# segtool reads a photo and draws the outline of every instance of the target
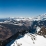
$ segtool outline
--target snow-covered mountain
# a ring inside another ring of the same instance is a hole
[[[46,20],[46,12],[45,14],[39,15],[35,17],[9,17],[11,18],[18,21],[23,20],[34,21],[32,20],[37,21],[42,20]]]
[[[12,17],[4,18],[0,19],[0,23],[1,21],[5,22],[14,21],[21,21],[21,20],[25,21],[29,20],[27,21],[36,21],[43,20],[41,21],[46,20],[46,12],[45,14],[39,15],[35,17],[36,16],[32,17]]]
[[[28,33],[24,35],[25,36],[21,38],[14,41],[13,44],[9,45],[10,46],[46,46],[46,38],[45,38],[42,36],[34,34]],[[7,44],[7,46],[8,46],[8,45]]]
[[[9,18],[17,21],[22,21],[20,20],[27,21],[25,20],[31,21],[34,19],[31,17],[17,17],[11,18],[11,17]]]
[[[44,35],[45,31],[46,33],[46,28],[44,33],[43,32],[45,30],[42,31],[40,27],[38,27],[37,28],[36,27],[37,33],[32,34],[33,33],[26,33],[22,38],[22,36],[17,39],[11,44],[12,43],[7,44],[7,46],[46,46],[46,37],[45,39],[46,35],[45,36],[44,38],[43,35],[40,35],[36,34],[39,33],[41,30],[41,34],[42,32]],[[43,29],[43,28],[42,27],[42,29]],[[11,40],[11,42],[12,42],[12,41]]]
[[[19,37],[19,39],[15,39],[15,40],[11,45],[10,43],[6,46],[46,46],[46,37],[45,39],[46,35],[46,14],[42,14],[44,15],[40,15],[36,17],[31,17],[33,18],[29,17],[27,18],[23,17],[19,17],[15,18],[17,17],[13,17],[11,18],[10,16],[9,20],[4,21],[4,23],[10,23],[11,25],[11,23],[15,25],[22,25],[20,24],[27,26],[25,27],[30,26],[29,30],[31,31],[26,34],[25,33],[23,37]]]
[[[41,14],[43,15],[40,15],[34,18],[34,21],[42,20],[42,21],[46,20],[46,14]]]

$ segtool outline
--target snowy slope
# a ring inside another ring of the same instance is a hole
[[[46,38],[42,37],[44,36],[35,35],[37,34],[33,34],[27,33],[29,34],[25,34],[25,36],[17,40],[15,40],[13,44],[10,45],[13,46],[19,46],[17,45],[24,46],[46,46]],[[35,41],[34,39],[35,37]]]

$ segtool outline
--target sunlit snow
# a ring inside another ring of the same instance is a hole
[[[46,38],[44,38],[44,37],[39,35],[33,34],[27,33],[29,34],[25,34],[24,37],[21,38],[17,40],[15,40],[13,44],[10,45],[12,46],[46,46]],[[34,38],[35,36],[35,40]],[[33,37],[32,38],[32,36],[33,36]]]

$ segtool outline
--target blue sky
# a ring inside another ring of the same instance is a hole
[[[0,18],[7,17],[29,17],[36,16],[46,13],[46,0],[0,0]]]

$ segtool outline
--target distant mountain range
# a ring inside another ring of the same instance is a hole
[[[46,20],[46,14],[41,14],[43,15],[40,15],[34,18],[34,19],[38,21],[39,20],[43,20],[41,21]]]
[[[14,17],[4,18],[0,18],[0,22],[4,21],[2,22],[6,21],[10,21],[14,20],[19,21],[21,20],[26,21],[24,20],[32,21],[36,21],[43,20],[41,21],[46,20],[46,14],[44,14],[34,17]]]

